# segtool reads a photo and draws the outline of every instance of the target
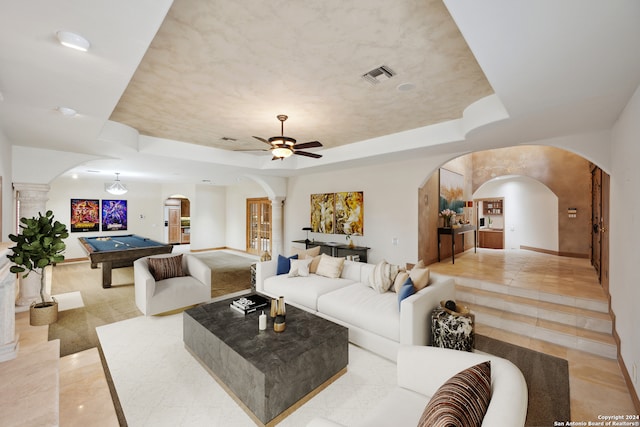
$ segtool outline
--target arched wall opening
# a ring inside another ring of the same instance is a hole
[[[530,177],[518,175],[512,175],[495,178],[482,184],[472,195],[474,201],[481,199],[503,199],[502,212],[496,219],[494,226],[503,231],[505,249],[532,248],[557,253],[559,248],[558,229],[558,197],[545,185]],[[477,218],[482,218],[482,212],[477,212]],[[488,221],[484,227],[489,227]],[[478,228],[482,230],[482,225]]]
[[[496,178],[516,175],[530,178],[548,188],[558,199],[557,206],[546,206],[544,216],[554,215],[557,220],[557,249],[539,248],[560,255],[587,258],[591,256],[591,172],[594,166],[591,162],[579,155],[559,148],[547,146],[518,146],[477,152],[460,156],[440,166],[463,177],[463,200],[472,201],[475,193],[484,184]],[[425,263],[430,264],[438,261],[438,245],[437,230],[439,223],[440,170],[435,170],[418,190],[418,255]],[[442,243],[441,260],[451,256],[450,245]],[[473,247],[473,239],[465,239],[465,250]],[[542,242],[544,246],[555,245],[551,237]],[[574,217],[567,216],[569,209],[575,209],[578,214]],[[470,221],[477,225],[477,218],[468,214]],[[456,248],[461,248],[462,241],[456,243]],[[510,240],[509,245],[517,244]]]

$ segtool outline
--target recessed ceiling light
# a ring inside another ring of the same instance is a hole
[[[57,31],[56,35],[59,41],[63,46],[78,50],[85,52],[89,49],[90,45],[89,41],[83,37],[75,33],[66,31]]]
[[[64,116],[68,117],[72,117],[76,115],[77,115],[77,111],[73,109],[68,107],[63,107],[61,106],[56,108],[56,110]]]
[[[400,84],[395,88],[399,91],[410,91],[416,88],[415,84],[408,82],[405,83]]]

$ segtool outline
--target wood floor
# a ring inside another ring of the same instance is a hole
[[[604,299],[604,294],[600,288],[588,261],[556,257],[523,251],[501,251],[479,250],[478,254],[469,251],[458,257],[454,266],[448,259],[430,266],[433,271],[471,277],[484,277],[502,283],[530,288],[538,288],[542,291],[565,292],[570,295]],[[572,421],[597,421],[599,415],[624,415],[637,413],[616,360],[597,356],[569,348],[478,324],[477,333],[566,359],[569,363]],[[60,426],[118,426],[117,420],[98,353],[96,349],[92,349],[60,359]],[[17,313],[16,329],[20,336],[20,352],[28,352],[30,347],[47,339],[46,327],[29,327],[27,313]],[[78,276],[74,280],[83,281],[86,277]]]

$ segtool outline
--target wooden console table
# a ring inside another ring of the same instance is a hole
[[[438,227],[438,261],[440,261],[441,235],[451,235],[452,263],[455,263],[455,236],[459,234],[462,236],[462,247],[464,252],[464,234],[467,233],[473,232],[474,238],[474,252],[477,252],[477,227],[472,224],[468,224],[453,228],[449,227]]]
[[[350,246],[347,244],[343,244],[335,242],[324,242],[314,241],[294,240],[293,243],[298,243],[305,244],[307,249],[320,246],[320,252],[335,257],[358,256],[360,262],[367,263],[367,254],[370,247]]]

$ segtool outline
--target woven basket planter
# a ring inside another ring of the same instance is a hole
[[[30,326],[38,326],[49,325],[56,322],[58,318],[58,302],[54,300],[52,301],[48,301],[44,303],[33,303],[30,307]]]

